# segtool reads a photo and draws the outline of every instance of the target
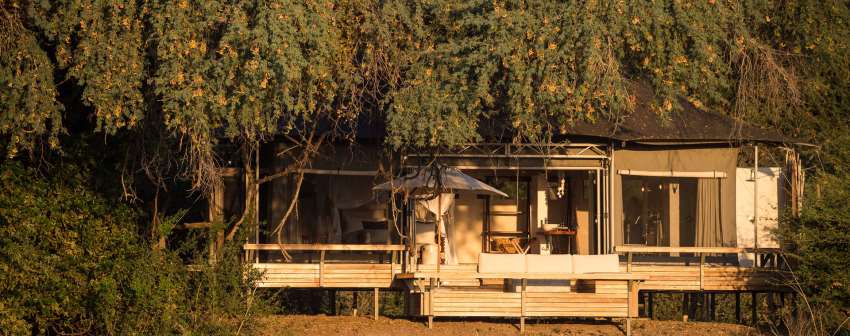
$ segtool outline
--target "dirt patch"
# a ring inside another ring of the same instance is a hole
[[[480,320],[437,318],[432,329],[428,329],[423,319],[381,318],[376,321],[369,317],[310,315],[277,315],[264,318],[260,323],[260,335],[273,335],[294,336],[298,335],[325,336],[372,335],[381,336],[396,336],[443,335],[452,336],[481,335],[494,336],[519,334],[517,320],[484,319]],[[634,320],[632,323],[634,336],[649,335],[653,336],[676,335],[719,335],[735,336],[758,335],[753,329],[739,325],[718,323]],[[619,321],[568,320],[559,318],[558,320],[528,320],[525,335],[544,335],[548,336],[572,335],[619,336],[624,335],[623,326]]]

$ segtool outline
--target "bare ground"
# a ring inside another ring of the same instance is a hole
[[[313,315],[275,315],[263,319],[260,323],[260,335],[275,335],[292,336],[299,335],[322,336],[374,335],[383,336],[394,336],[445,335],[449,336],[476,335],[498,336],[503,335],[519,335],[518,320],[483,319],[479,320],[439,318],[435,320],[433,329],[428,329],[423,319],[381,318],[376,321],[369,316],[364,317]],[[759,335],[753,329],[739,325],[718,323],[666,321],[632,320],[633,336],[648,335],[655,336],[674,335],[678,336],[697,335],[723,335],[734,336]],[[618,321],[570,320],[527,320],[525,335],[538,335],[542,336],[569,335],[620,336],[624,335],[623,324]]]

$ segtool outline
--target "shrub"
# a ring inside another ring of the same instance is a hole
[[[786,255],[793,270],[793,286],[802,298],[800,310],[802,314],[793,316],[796,328],[815,327],[819,332],[814,329],[805,329],[814,334],[822,334],[827,331],[830,335],[834,331],[843,329],[843,334],[850,334],[844,323],[850,314],[850,248],[850,208],[846,202],[850,197],[850,176],[840,175],[820,174],[812,184],[814,190],[807,191],[808,201],[799,218],[790,218],[788,229],[779,232],[783,240],[794,249]],[[801,320],[796,317],[802,317],[807,320]]]
[[[153,250],[138,234],[139,212],[127,205],[111,201],[86,188],[87,172],[75,166],[66,166],[51,177],[44,177],[36,170],[11,162],[0,165],[0,330],[14,334],[215,334],[245,331],[244,321],[249,320],[262,305],[259,300],[251,300],[254,276],[244,277],[248,273],[235,245],[228,247],[215,265],[189,269],[175,252]],[[197,252],[193,262],[199,265],[206,265],[205,253]]]

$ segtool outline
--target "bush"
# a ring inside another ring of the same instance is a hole
[[[51,177],[42,177],[37,170],[13,162],[0,165],[0,329],[9,334],[214,334],[245,331],[243,322],[252,318],[261,305],[258,300],[250,300],[254,277],[244,277],[248,272],[241,260],[237,246],[230,246],[214,266],[200,267],[190,270],[174,252],[153,250],[138,234],[139,212],[124,204],[111,201],[86,188],[87,172],[74,166],[64,167]],[[201,265],[207,264],[200,250],[194,262]]]
[[[850,197],[850,176],[820,174],[812,184],[814,190],[807,190],[808,202],[798,218],[790,218],[787,230],[781,231],[779,236],[794,249],[786,255],[793,270],[794,286],[802,300],[799,310],[804,312],[801,316],[810,320],[796,323],[796,327],[807,326],[816,326],[818,330],[830,334],[842,327],[844,334],[850,334],[845,323],[850,313],[850,248],[850,209],[847,202]],[[812,329],[810,334],[823,334]]]

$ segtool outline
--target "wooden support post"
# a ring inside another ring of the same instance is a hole
[[[426,318],[428,318],[428,329],[432,329],[433,327],[433,315],[430,315]]]
[[[325,263],[325,250],[321,250],[320,253],[319,275],[319,287],[323,287],[324,283],[323,283]]]
[[[635,285],[633,280],[628,280],[627,283],[628,297],[627,308],[627,316],[625,322],[626,335],[629,336],[631,335],[631,321],[632,317],[638,314],[637,300],[638,292],[638,286]]]
[[[353,295],[352,302],[352,316],[356,317],[358,313],[359,304],[358,303],[358,291],[352,291],[352,297]]]
[[[333,288],[330,292],[330,299],[331,303],[332,315],[336,316],[337,315],[338,315],[339,308],[338,310],[337,290]]]
[[[754,290],[752,293],[751,312],[751,319],[752,325],[756,326],[758,322],[757,313],[757,294]]]
[[[736,323],[740,324],[742,323],[741,304],[741,293],[736,291],[735,296],[735,311]]]
[[[525,328],[525,315],[526,297],[527,283],[527,279],[521,279],[521,303],[520,310],[521,308],[520,315],[520,332],[524,332]]]
[[[373,318],[374,320],[378,320],[379,312],[379,288],[374,288],[373,299]]]
[[[716,319],[716,300],[715,293],[710,293],[709,296],[709,317],[710,321],[714,322]]]
[[[654,303],[654,295],[651,291],[648,294],[648,316],[651,320],[655,318]]]
[[[699,284],[700,290],[704,290],[704,273],[705,255],[701,253],[700,252],[699,271]]]
[[[689,294],[687,293],[683,293],[682,314],[682,318],[683,322],[687,322],[688,321],[689,307]]]

